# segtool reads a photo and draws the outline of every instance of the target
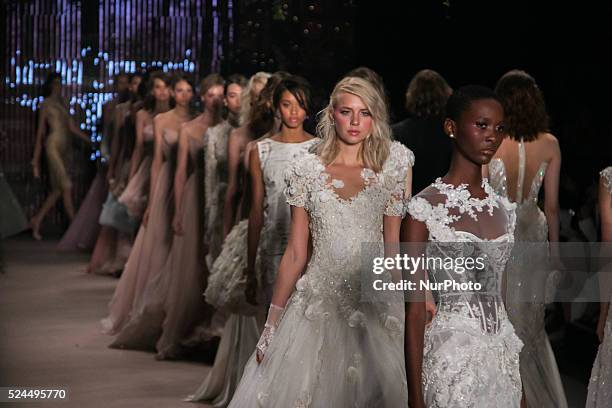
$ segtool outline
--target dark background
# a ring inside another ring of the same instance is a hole
[[[64,89],[67,95],[91,93],[93,80],[103,83],[108,93],[110,77],[92,64],[96,50],[107,51],[114,60],[132,59],[139,63],[180,60],[186,47],[191,49],[197,78],[216,70],[226,75],[237,71],[249,75],[260,70],[271,71],[282,69],[303,75],[313,83],[318,104],[323,105],[334,83],[347,71],[359,65],[370,66],[383,77],[391,101],[393,121],[404,119],[403,101],[405,90],[412,76],[420,69],[431,68],[441,73],[453,88],[472,83],[494,86],[497,79],[508,70],[520,67],[533,75],[544,93],[551,119],[551,130],[560,140],[563,155],[560,205],[579,214],[593,212],[593,194],[598,172],[612,161],[611,125],[608,119],[612,84],[608,77],[612,67],[609,61],[610,14],[604,2],[500,1],[419,0],[401,1],[339,0],[218,0],[214,8],[212,0],[133,0],[130,18],[116,20],[113,13],[126,17],[124,0],[4,0],[0,9],[0,19],[7,22],[0,34],[6,46],[1,72],[3,79],[12,75],[9,60],[18,46],[22,51],[21,59],[43,60],[54,57],[51,51],[34,51],[34,43],[59,35],[58,30],[73,30],[50,24],[44,32],[32,32],[32,26],[9,24],[18,6],[21,20],[53,19],[78,9],[80,17],[75,55],[64,57],[82,60],[85,64],[84,83]],[[34,138],[33,110],[16,107],[15,97],[24,93],[36,96],[48,70],[37,70],[35,84],[11,89],[1,80],[0,87],[3,97],[0,109],[0,157],[8,180],[16,184],[16,193],[30,214],[42,196],[43,186],[24,188],[32,185],[27,164],[31,158]],[[95,170],[93,163],[88,163],[87,152],[80,150],[81,165],[89,170],[73,169],[77,177],[76,200],[81,199]],[[124,34],[138,24],[148,24],[156,28],[131,37]],[[66,221],[58,208],[53,224],[64,225]],[[92,46],[92,53],[81,58],[78,50]]]

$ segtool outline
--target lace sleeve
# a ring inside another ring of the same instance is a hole
[[[385,184],[391,193],[389,198],[385,206],[384,214],[388,216],[398,216],[405,217],[408,208],[408,204],[411,194],[411,169],[414,164],[414,156],[413,152],[398,142],[392,142],[390,155],[383,167],[383,172],[385,180]]]
[[[417,196],[410,200],[407,206],[407,210],[410,215],[416,220],[423,222],[427,222],[433,210],[431,205],[426,199]]]
[[[285,174],[285,180],[286,186],[284,192],[286,198],[286,202],[290,205],[298,207],[306,208],[308,188],[307,178],[308,172],[308,166],[306,162],[306,156],[305,158],[300,159],[288,168]]]
[[[603,181],[604,184],[609,193],[612,194],[612,166],[606,168],[600,172],[600,176]]]

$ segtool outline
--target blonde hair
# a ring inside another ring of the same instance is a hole
[[[339,151],[333,113],[341,93],[349,93],[360,98],[370,112],[372,119],[372,131],[366,138],[361,146],[359,153],[366,167],[376,172],[380,171],[389,154],[392,139],[389,124],[389,118],[384,96],[380,92],[375,85],[364,79],[356,77],[345,77],[337,83],[331,95],[329,105],[319,113],[319,122],[317,126],[317,134],[322,140],[317,146],[315,151],[325,165],[329,165],[337,156]]]
[[[243,125],[247,123],[250,114],[251,106],[254,101],[252,99],[252,90],[255,84],[262,84],[264,87],[272,74],[265,72],[258,72],[251,76],[248,82],[247,86],[242,89],[241,98],[241,108],[239,116],[239,124]]]

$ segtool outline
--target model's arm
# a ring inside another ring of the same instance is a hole
[[[163,130],[164,122],[160,114],[153,119],[154,127],[154,155],[151,167],[149,198],[146,211],[143,217],[143,224],[146,226],[148,222],[148,217],[153,200],[154,200],[156,184],[158,179],[159,173],[163,163],[163,154],[162,150],[163,138]]]
[[[130,167],[129,180],[133,177],[138,169],[140,162],[142,158],[144,141],[143,136],[143,130],[145,125],[145,121],[147,113],[143,108],[137,112],[136,117],[136,123],[135,127],[136,133],[136,137],[135,144],[131,159]]]
[[[405,307],[405,324],[404,353],[409,397],[408,406],[412,408],[425,408],[424,398],[422,390],[422,367],[424,344],[424,333],[426,321],[425,294],[419,287],[419,281],[426,281],[425,271],[420,269],[410,276],[410,281],[415,282],[415,290],[408,292]],[[428,232],[425,224],[413,218],[409,215],[404,221],[402,228],[402,240],[408,243],[407,252],[410,257],[420,257],[425,251],[425,244],[428,239]]]
[[[190,127],[183,125],[179,133],[179,138],[177,156],[177,165],[174,177],[174,191],[175,213],[173,223],[174,232],[178,235],[183,235],[182,217],[183,215],[183,204],[184,188],[187,176],[187,171],[189,147]]]
[[[88,135],[79,128],[76,124],[73,117],[69,116],[68,119],[68,124],[69,130],[83,140],[88,144],[91,144],[91,141]]]
[[[115,108],[113,123],[113,136],[110,143],[110,156],[108,164],[107,177],[109,182],[114,179],[115,175],[115,169],[117,162],[117,157],[119,153],[120,149],[120,143],[119,139],[120,135],[120,130],[124,123],[124,116],[123,114],[125,107],[122,103]]]
[[[31,164],[32,164],[33,173],[35,178],[40,178],[40,157],[42,152],[43,138],[47,131],[46,120],[47,111],[46,108],[46,104],[43,102],[41,105],[41,109],[39,114],[37,131],[33,157]]]
[[[240,163],[240,157],[241,139],[238,133],[238,129],[233,129],[230,133],[228,143],[228,184],[225,199],[225,205],[223,217],[223,237],[228,235],[235,221],[236,215],[236,209],[234,205],[235,200],[238,189],[238,174]]]
[[[267,319],[261,336],[256,348],[257,349],[256,358],[258,362],[262,361],[270,344],[281,319],[288,300],[293,292],[296,283],[303,271],[308,258],[309,228],[309,218],[305,209],[300,207],[291,206],[291,222],[289,240],[280,262]]]
[[[257,146],[255,145],[249,153],[249,165],[251,200],[251,205],[249,214],[248,229],[247,256],[247,272],[246,270],[248,284],[247,297],[251,303],[256,303],[255,298],[256,279],[255,268],[256,258],[261,232],[263,225],[263,211],[265,190]]]
[[[549,242],[554,243],[559,242],[559,202],[558,198],[559,194],[559,184],[561,161],[561,154],[558,142],[555,138],[552,147],[552,158],[548,165],[544,180],[544,190],[545,194],[544,211],[548,226],[548,236]],[[554,255],[558,255],[558,251]]]

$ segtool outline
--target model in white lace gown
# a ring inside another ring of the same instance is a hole
[[[521,376],[528,407],[568,407],[557,364],[545,328],[545,292],[536,290],[553,284],[550,274],[534,274],[532,270],[524,269],[515,271],[515,275],[509,278],[506,301],[508,314],[517,334],[524,343],[520,359]],[[528,195],[523,200],[526,155],[524,141],[519,141],[518,146],[518,161],[519,167],[515,198],[517,222],[515,233],[515,242],[548,242],[548,225],[546,217],[538,205],[538,195],[547,170],[548,162],[541,162],[531,183]],[[508,176],[502,159],[494,158],[489,165],[491,184],[499,194],[508,198]],[[535,289],[531,295],[526,295],[520,291],[528,288]],[[541,280],[536,283],[534,279]]]
[[[306,153],[319,139],[315,138],[299,143],[286,143],[267,138],[257,143],[257,151],[263,177],[265,188],[263,227],[262,227],[259,245],[260,279],[267,305],[270,303],[273,288],[281,258],[287,245],[291,220],[291,213],[284,194],[284,176],[290,165]]]
[[[444,130],[453,142],[453,153],[448,173],[415,196],[408,205],[408,216],[402,226],[402,242],[412,243],[407,249],[410,257],[425,257],[427,265],[410,271],[409,277],[417,285],[407,293],[405,355],[411,408],[478,408],[482,407],[519,408],[522,396],[519,357],[522,344],[508,318],[502,296],[505,269],[513,247],[516,217],[514,204],[496,193],[481,174],[482,166],[488,164],[502,142],[504,125],[504,110],[496,94],[490,89],[479,86],[467,86],[454,91],[447,103]],[[430,324],[426,326],[426,297],[430,289],[438,300],[437,310]],[[429,288],[421,286],[424,281],[439,285]]]
[[[484,179],[483,186],[487,194],[486,199],[478,199],[471,196],[465,185],[455,187],[438,180],[419,194],[409,203],[409,213],[413,218],[426,224],[431,242],[427,249],[427,257],[486,257],[490,260],[482,271],[470,271],[460,274],[451,269],[440,268],[428,271],[433,282],[448,281],[482,283],[482,291],[442,290],[438,292],[437,314],[425,333],[425,341],[423,363],[423,384],[426,407],[518,407],[521,397],[521,383],[519,371],[519,352],[522,345],[507,317],[501,295],[502,275],[512,247],[515,220],[514,207],[509,201],[497,195]],[[487,229],[490,235],[482,235]]]
[[[602,300],[598,325],[598,333],[601,342],[596,359],[594,363],[588,387],[588,394],[586,408],[600,408],[609,407],[612,401],[612,312],[610,308],[612,297],[610,291],[610,282],[602,281]],[[612,242],[612,165],[600,172],[599,204],[601,216],[602,240],[607,243]],[[605,273],[602,273],[603,277],[607,277]],[[611,266],[607,265],[608,271]]]
[[[251,357],[230,407],[395,407],[405,405],[407,400],[404,369],[402,360],[403,332],[402,316],[393,314],[384,304],[361,303],[360,253],[362,243],[382,241],[383,215],[402,216],[406,207],[403,200],[405,177],[414,160],[411,152],[395,141],[381,172],[365,169],[360,173],[366,186],[352,198],[344,199],[334,190],[339,187],[338,180],[332,180],[319,157],[311,153],[307,154],[291,168],[287,175],[286,201],[293,206],[304,208],[309,216],[309,224],[312,241],[312,256],[285,308],[285,312],[261,364],[257,363],[255,354]]]

